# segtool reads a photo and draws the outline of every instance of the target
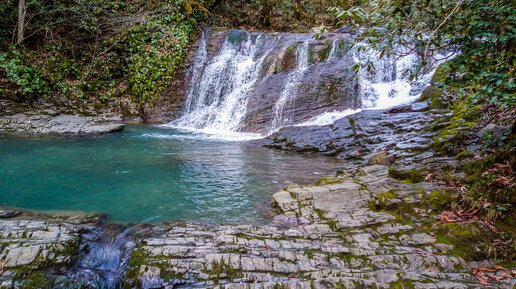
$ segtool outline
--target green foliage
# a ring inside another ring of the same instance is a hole
[[[1,52],[0,55],[0,68],[5,72],[5,76],[11,80],[16,86],[14,93],[23,95],[27,97],[44,94],[49,91],[49,86],[47,82],[43,77],[40,70],[25,61],[22,53],[17,50],[13,50],[7,53]]]
[[[240,29],[284,31],[293,32],[293,31],[306,32],[315,26],[328,25],[333,25],[335,20],[327,9],[332,6],[342,4],[350,1],[338,0],[314,0],[310,1],[292,0],[238,0],[228,1],[206,0],[209,9],[212,14],[207,24],[214,26],[222,26]]]
[[[370,48],[380,50],[380,57],[410,53],[417,53],[423,55],[424,59],[419,68],[411,72],[416,76],[439,59],[439,53],[445,52],[449,54],[447,58],[456,55],[444,66],[445,77],[441,86],[447,91],[462,97],[468,95],[476,103],[491,103],[508,107],[516,105],[516,85],[514,81],[515,65],[516,29],[515,25],[516,13],[510,0],[496,1],[492,0],[402,1],[388,1],[372,0],[358,8],[343,9],[339,8],[332,9],[342,24],[360,30],[357,40],[367,42]],[[398,46],[405,47],[401,53]],[[368,64],[362,66],[371,69]]]
[[[140,105],[146,102],[153,102],[159,98],[168,86],[173,76],[176,69],[187,54],[187,49],[190,35],[193,31],[193,25],[186,23],[182,23],[177,26],[173,24],[173,16],[163,19],[154,19],[142,25],[131,28],[122,40],[120,48],[125,47],[128,65],[125,69],[127,76],[128,91],[136,104]]]
[[[11,44],[15,31],[17,12],[17,1],[10,0],[0,4],[0,16],[6,16],[0,22],[0,45],[8,52],[0,54],[0,91],[7,91],[21,95],[28,100],[43,96],[52,99],[56,97],[64,97],[72,100],[80,98],[95,101],[122,103],[143,113],[142,107],[144,103],[152,104],[161,97],[169,85],[171,79],[187,54],[189,41],[197,23],[205,18],[207,11],[202,1],[188,0],[162,0],[146,1],[140,0],[129,2],[118,0],[57,0],[27,1],[27,18],[31,19],[26,28],[26,36],[22,47],[17,47]]]

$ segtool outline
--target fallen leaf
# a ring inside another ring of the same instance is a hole
[[[482,267],[477,269],[480,271],[489,272],[497,272],[498,270],[486,267]]]
[[[493,232],[498,234],[498,229],[494,226],[488,221],[487,220],[483,222],[493,231]]]

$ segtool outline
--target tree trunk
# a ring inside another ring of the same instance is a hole
[[[21,44],[22,43],[24,39],[25,19],[26,14],[25,5],[25,0],[19,0],[18,17],[18,21],[17,28],[18,26],[17,40],[17,44]]]

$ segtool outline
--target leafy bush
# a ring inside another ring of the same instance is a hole
[[[418,53],[424,57],[420,71],[439,60],[439,52],[449,52],[448,58],[455,56],[452,60],[448,61],[444,71],[446,75],[441,85],[448,91],[461,97],[468,94],[475,103],[491,103],[508,107],[516,105],[516,86],[514,80],[516,57],[515,49],[516,45],[516,12],[510,0],[472,0],[386,1],[374,0],[368,2],[361,7],[333,8],[342,25],[353,27],[360,30],[357,40],[366,41],[370,46],[382,51],[381,55],[401,54],[396,48],[400,45],[406,47],[401,53]]]
[[[25,62],[22,53],[16,50],[13,50],[8,53],[0,53],[0,69],[4,71],[6,77],[14,83],[16,87],[14,93],[27,97],[32,98],[37,95],[43,95],[49,91],[49,84],[43,77],[40,70]]]
[[[0,8],[6,8],[0,14],[4,19],[0,20],[0,35],[0,44],[7,52],[1,54],[0,69],[0,83],[17,86],[16,92],[28,98],[35,98],[39,96],[54,97],[65,97],[70,99],[83,98],[94,101],[129,103],[135,109],[140,109],[144,103],[152,103],[161,97],[188,51],[189,40],[195,29],[196,24],[206,16],[206,10],[200,1],[190,0],[162,0],[146,1],[140,0],[128,2],[120,0],[57,0],[27,1],[27,13],[31,20],[26,27],[26,36],[22,46],[11,45],[14,36],[17,13],[16,1],[8,0],[0,4]]]

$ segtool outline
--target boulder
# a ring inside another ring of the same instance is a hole
[[[477,137],[482,137],[487,134],[491,134],[493,136],[497,139],[498,139],[502,138],[505,134],[511,131],[511,126],[502,126],[491,123],[489,123],[477,133]]]
[[[386,151],[382,151],[380,152],[375,154],[370,157],[367,164],[370,165],[381,165],[390,166],[394,164],[395,160],[395,156],[391,154],[390,154]]]

